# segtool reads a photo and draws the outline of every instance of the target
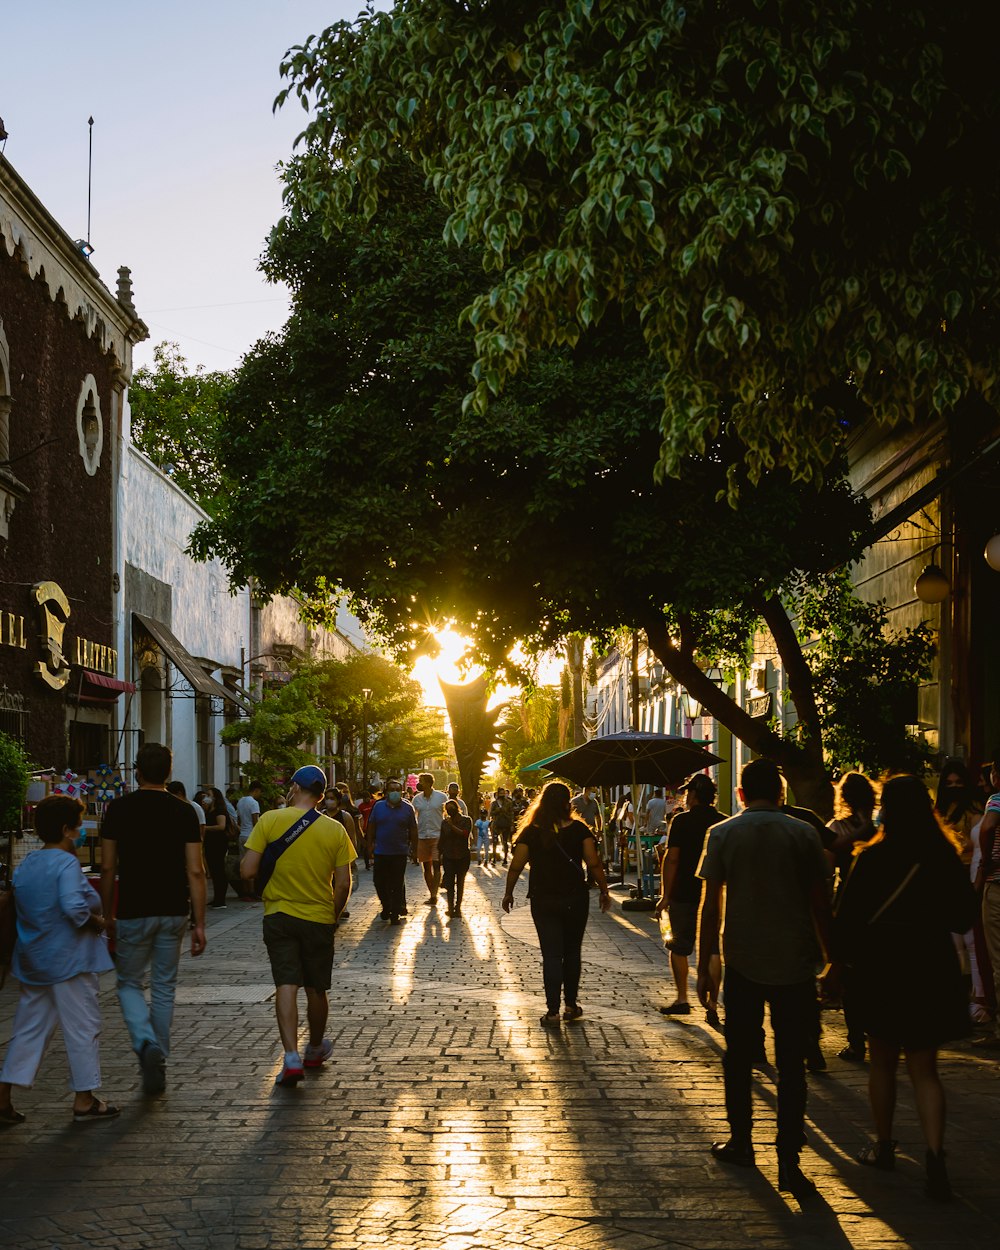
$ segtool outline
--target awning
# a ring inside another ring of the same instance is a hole
[[[133,682],[123,681],[113,677],[88,670],[83,670],[83,675],[87,682],[119,693],[135,693],[136,686]]]
[[[137,612],[133,612],[133,618],[159,646],[196,692],[209,697],[226,699],[242,709],[245,705],[236,694],[210,676],[173,634],[169,628],[161,622],[146,617]]]

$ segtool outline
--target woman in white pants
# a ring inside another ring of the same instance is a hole
[[[99,1099],[93,1091],[101,1085],[99,1061],[100,1012],[98,1001],[98,975],[113,968],[105,939],[100,897],[86,880],[74,850],[84,806],[69,796],[53,796],[37,805],[34,827],[44,847],[28,856],[12,876],[17,917],[17,939],[11,967],[22,987],[11,1038],[0,1074],[0,1125],[19,1124],[26,1118],[11,1105],[11,1086],[31,1087],[57,1023],[61,1028],[68,1059],[75,1121],[116,1117],[119,1109]]]

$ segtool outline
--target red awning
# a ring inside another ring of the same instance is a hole
[[[136,686],[133,682],[123,681],[113,677],[88,670],[83,670],[83,676],[87,682],[119,693],[135,693]]]

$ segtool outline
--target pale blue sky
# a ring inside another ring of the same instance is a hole
[[[288,307],[280,292],[267,286],[255,266],[267,233],[282,209],[275,163],[289,155],[306,116],[294,103],[272,116],[272,101],[282,85],[277,68],[287,48],[337,20],[355,18],[363,0],[168,0],[162,4],[117,0],[38,0],[5,6],[0,33],[5,51],[0,91],[0,112],[10,136],[3,155],[73,238],[86,236],[88,115],[94,115],[92,238],[95,268],[113,290],[121,263],[131,266],[137,309],[150,328],[151,340],[136,350],[136,363],[151,363],[151,345],[165,339],[177,341],[188,361],[214,369],[232,368],[257,337],[283,324]]]

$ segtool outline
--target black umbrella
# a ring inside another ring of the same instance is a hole
[[[628,731],[594,738],[557,756],[541,762],[549,771],[581,785],[604,786],[647,784],[674,787],[691,774],[721,762],[720,758],[706,750],[692,739],[648,732]]]
[[[640,731],[627,731],[595,738],[560,755],[541,762],[549,771],[583,786],[603,786],[630,785],[636,844],[637,888],[636,897],[642,900],[642,859],[638,823],[638,783],[674,787],[690,775],[723,761],[693,740],[681,737]]]

